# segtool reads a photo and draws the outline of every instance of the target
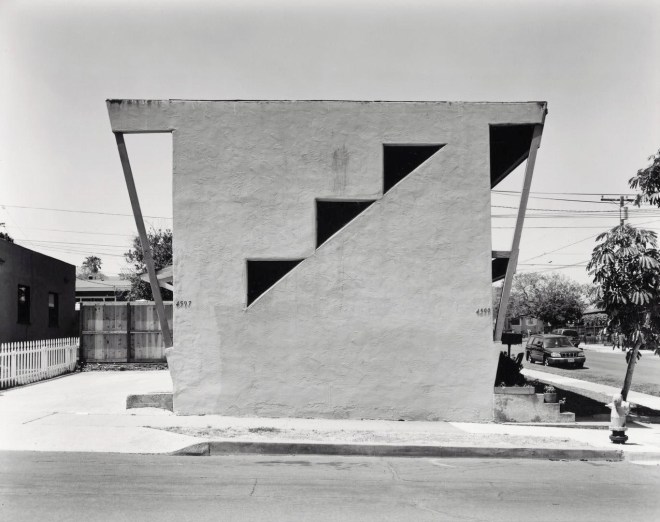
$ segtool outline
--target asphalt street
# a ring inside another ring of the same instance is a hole
[[[190,457],[73,453],[0,452],[0,519],[13,521],[54,520],[172,521],[199,520],[313,520],[317,521],[376,520],[564,521],[569,520],[591,521],[660,520],[660,466],[644,466],[623,462],[578,462],[481,459],[442,459],[282,456],[253,455],[216,457]]]
[[[587,346],[585,350],[586,356],[586,363],[582,369],[573,368],[545,367],[540,364],[533,364],[529,362],[522,362],[526,368],[558,374],[574,378],[615,386],[622,386],[626,371],[626,365],[625,354],[620,350],[615,350],[610,353],[604,352],[590,351]],[[632,390],[650,394],[660,396],[660,358],[649,351],[643,351],[643,355],[636,365],[633,377]]]

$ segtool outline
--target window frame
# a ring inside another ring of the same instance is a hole
[[[17,323],[22,324],[31,325],[31,303],[30,286],[21,284],[18,284],[17,293]],[[23,304],[21,301],[21,289],[24,289],[23,294],[25,298],[25,302]]]
[[[59,294],[55,292],[48,292],[48,328],[54,328],[59,327]],[[54,296],[54,305],[55,306],[51,307],[51,296]]]

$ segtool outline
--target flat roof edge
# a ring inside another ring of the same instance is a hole
[[[396,103],[437,104],[465,104],[476,105],[483,104],[496,105],[498,104],[505,105],[535,104],[547,108],[548,102],[535,100],[521,101],[458,101],[436,100],[367,100],[345,99],[179,99],[175,98],[171,99],[151,99],[129,98],[107,98],[106,103],[110,104],[133,103],[153,103],[186,102],[234,102],[257,103],[270,102],[285,103],[308,102],[333,102],[356,103]]]

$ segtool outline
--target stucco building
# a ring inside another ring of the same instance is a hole
[[[10,342],[47,339],[76,335],[75,298],[75,266],[4,240],[0,240],[0,342]]]
[[[506,273],[508,255],[491,251],[490,190],[527,157],[533,137],[543,127],[546,103],[479,103],[413,102],[109,100],[108,107],[113,133],[168,132],[173,133],[174,281],[177,303],[174,318],[175,340],[167,356],[174,383],[174,408],[178,413],[345,418],[491,420],[492,400],[498,353],[492,342],[491,282]]]

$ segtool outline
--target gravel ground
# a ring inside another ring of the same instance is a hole
[[[281,429],[272,427],[240,428],[217,428],[171,427],[161,428],[151,427],[174,433],[197,437],[209,440],[280,441],[334,442],[351,443],[399,443],[423,445],[434,444],[453,445],[457,446],[488,445],[524,447],[554,447],[567,448],[566,443],[575,443],[575,441],[564,437],[542,437],[520,436],[504,434],[474,434],[465,432],[449,433],[419,433],[356,431],[348,431],[344,430],[332,431]],[[594,447],[586,443],[581,443],[582,447],[589,448]]]
[[[168,366],[166,362],[161,363],[79,363],[78,371],[86,372],[105,371],[148,371],[167,370]]]

